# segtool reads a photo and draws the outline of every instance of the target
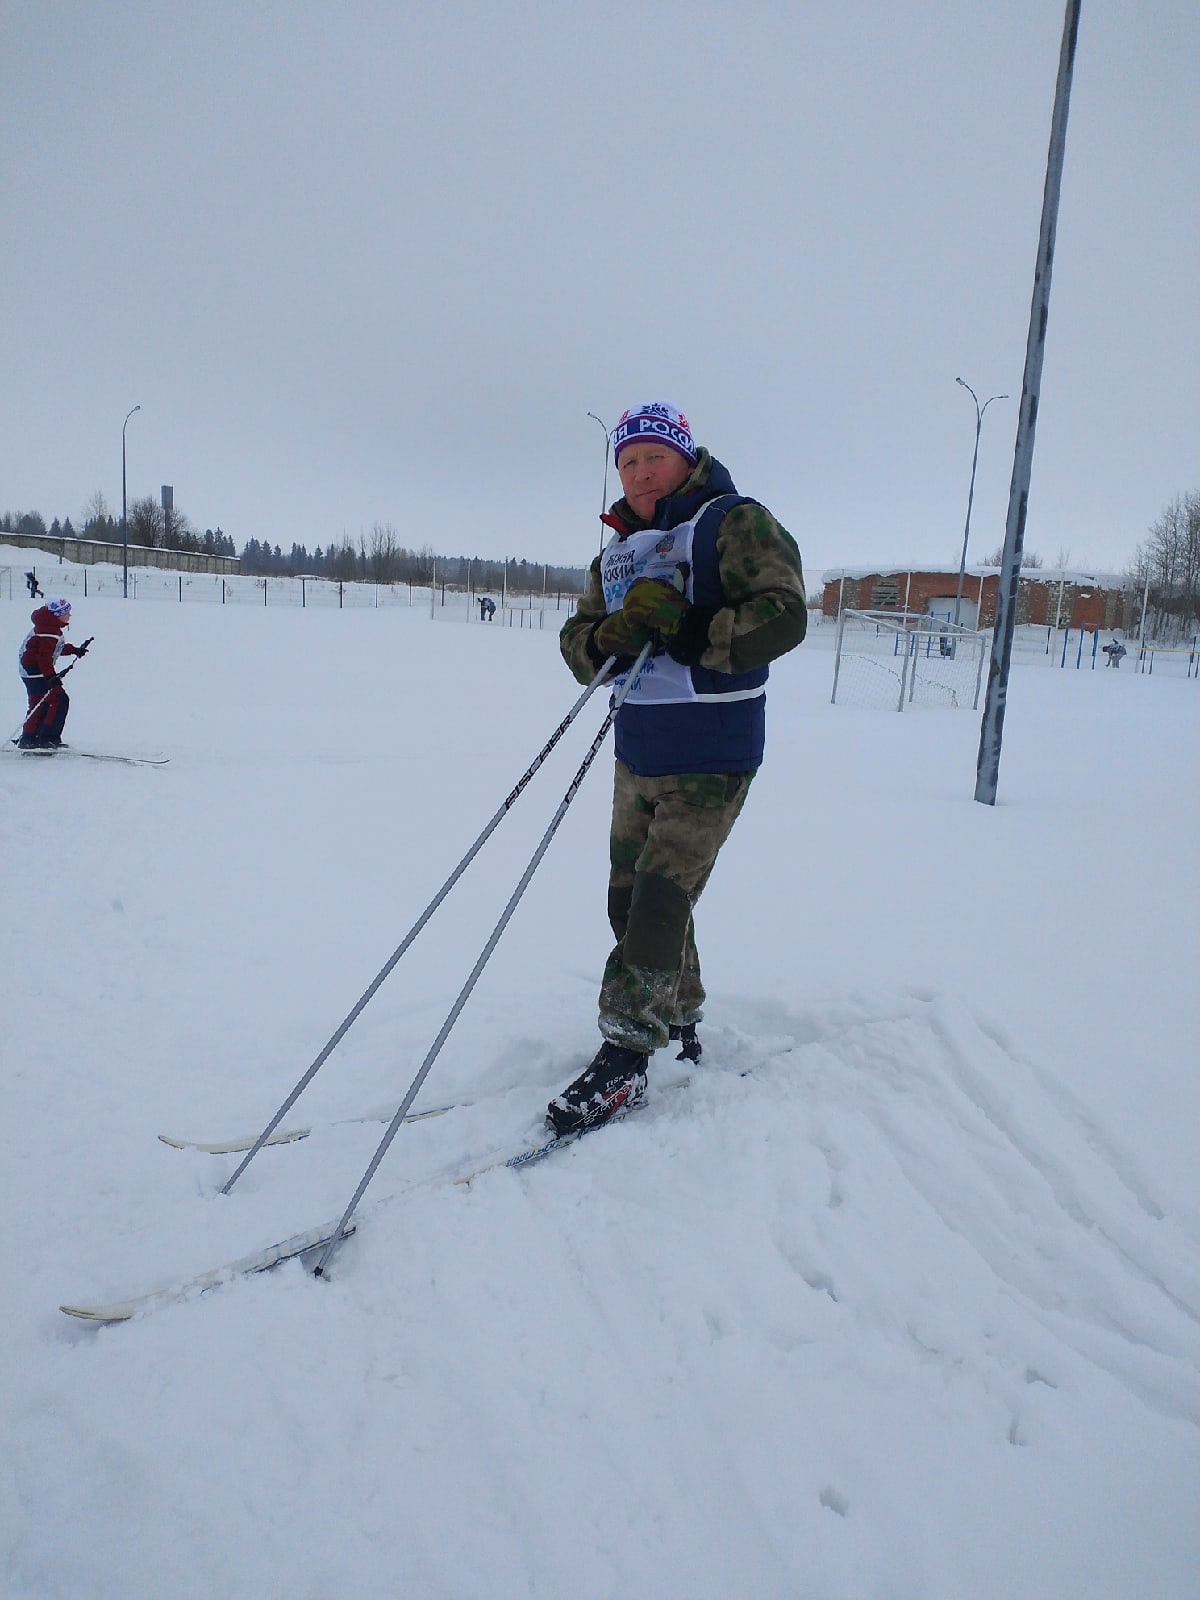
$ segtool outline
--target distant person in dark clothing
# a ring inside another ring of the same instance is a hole
[[[481,614],[481,619],[490,622],[494,615],[496,609],[494,601],[487,597],[479,598],[479,603]]]
[[[42,596],[43,592],[40,588],[37,580],[35,571],[27,571],[25,576],[30,598],[38,598]]]
[[[31,614],[33,626],[23,641],[19,656],[19,669],[28,697],[29,711],[18,741],[20,749],[48,751],[63,747],[62,734],[69,708],[69,700],[55,666],[60,655],[84,657],[92,641],[89,637],[80,647],[64,642],[63,635],[70,623],[71,605],[67,598],[53,597]]]
[[[1107,666],[1119,669],[1120,662],[1127,653],[1126,647],[1120,640],[1114,639],[1102,649],[1108,658]]]

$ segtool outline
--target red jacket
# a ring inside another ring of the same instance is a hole
[[[55,664],[59,655],[78,655],[82,653],[78,648],[64,641],[62,635],[67,623],[43,605],[30,614],[33,626],[23,641],[19,656],[19,664],[22,677],[49,677],[56,671]]]

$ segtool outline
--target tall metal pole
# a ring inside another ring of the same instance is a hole
[[[1067,0],[1053,113],[1020,408],[1015,447],[1002,566],[977,764],[976,801],[995,805],[1008,679],[1017,608],[1021,556],[1023,547],[1044,350],[1070,94],[1082,0]]]
[[[602,420],[595,413],[586,414],[593,420],[597,421],[604,431],[605,437],[604,476],[603,483],[601,517],[607,512],[607,479],[611,438],[610,431]],[[601,555],[604,547],[604,528],[603,523],[601,527],[599,548]]]
[[[122,522],[123,544],[123,598],[128,598],[128,540],[127,517],[126,460],[126,427],[131,416],[142,408],[136,404],[126,416],[122,430]]]
[[[974,402],[977,415],[977,423],[961,559],[957,585],[955,607],[953,620],[956,628],[959,624],[973,499],[983,413],[993,401],[1008,398],[1007,394],[989,397],[981,409],[975,391],[958,376],[955,382],[967,390]]]

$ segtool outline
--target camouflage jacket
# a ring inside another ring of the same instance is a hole
[[[717,536],[720,579],[726,602],[709,625],[709,645],[701,658],[701,665],[717,672],[742,673],[767,664],[798,645],[806,636],[807,610],[801,559],[795,540],[766,508],[754,503],[737,506],[724,517]],[[675,494],[659,503],[653,524],[637,517],[624,498],[615,503],[605,520],[620,536],[652,526],[671,527],[689,518],[706,500],[734,490],[728,471],[702,448],[694,471]],[[586,591],[560,633],[560,648],[567,664],[580,684],[591,682],[600,666],[588,648],[592,630],[606,613],[598,556],[591,563]]]
[[[627,701],[616,718],[617,757],[637,773],[751,771],[761,760],[765,727],[761,694],[769,664],[804,639],[807,616],[801,561],[795,542],[769,511],[752,500],[725,511],[715,531],[715,563],[710,553],[705,567],[715,568],[716,606],[711,577],[707,584],[705,645],[691,672],[698,689],[695,705],[647,706]],[[603,519],[617,534],[604,551],[607,558],[617,544],[647,530],[673,530],[697,517],[708,502],[737,493],[727,470],[702,449],[694,470],[675,493],[659,501],[652,523],[639,518],[622,498]],[[607,614],[600,556],[591,565],[587,590],[560,634],[561,653],[579,682],[589,683],[604,661],[592,638],[595,626]],[[752,700],[737,692],[757,683],[760,697]]]

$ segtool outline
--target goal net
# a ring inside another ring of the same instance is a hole
[[[901,711],[911,705],[978,708],[987,635],[924,615],[893,611],[882,612],[847,609],[840,614],[836,644],[832,702]]]

